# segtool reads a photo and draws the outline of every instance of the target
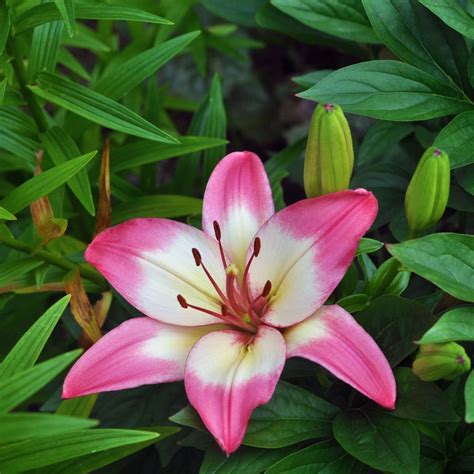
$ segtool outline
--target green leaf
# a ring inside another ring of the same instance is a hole
[[[414,126],[409,123],[402,123],[382,121],[379,121],[368,130],[358,151],[357,162],[358,165],[364,164],[382,156],[385,153],[392,147],[398,143],[404,138],[411,134],[414,130]]]
[[[417,346],[413,341],[418,340],[421,336],[433,323],[433,317],[429,310],[423,305],[414,301],[391,295],[385,295],[376,299],[365,309],[357,314],[357,320],[369,333],[379,345],[392,366],[396,366],[411,353],[416,350]]]
[[[260,449],[248,447],[242,447],[230,456],[226,456],[221,449],[213,445],[210,449],[208,449],[199,470],[199,474],[229,474],[271,472],[266,469],[295,449],[293,448],[281,448],[277,450],[269,449]]]
[[[161,130],[128,108],[114,101],[83,86],[62,77],[47,73],[42,73],[37,76],[37,85],[28,87],[37,95],[86,119],[103,126],[135,136],[167,143],[179,143],[176,139],[167,133]]]
[[[38,147],[38,145],[36,141],[30,138],[8,128],[3,128],[0,137],[0,147],[21,158],[26,162],[32,164],[34,163],[35,153]]]
[[[360,474],[368,472],[368,468],[351,456],[333,440],[327,440],[307,447],[289,455],[271,466],[265,472],[265,474],[304,474],[308,473],[329,474]]]
[[[23,371],[18,372],[11,376],[0,379],[0,391],[2,394],[0,401],[0,413],[6,412],[18,406],[54,378],[68,366],[81,354],[82,350],[78,349],[55,357]]]
[[[391,415],[411,420],[423,421],[431,423],[441,423],[458,422],[459,418],[452,406],[448,395],[439,388],[435,383],[423,382],[414,374],[410,368],[398,367],[395,371],[397,390],[397,395],[396,410],[390,412]]]
[[[361,3],[360,0],[272,0],[271,4],[298,20],[302,23],[315,29],[334,36],[352,41],[370,43],[380,43],[379,39],[372,29]]]
[[[111,52],[111,47],[102,40],[98,33],[85,25],[77,22],[76,27],[76,33],[74,37],[70,37],[64,32],[62,40],[62,45],[77,48],[83,48],[98,53],[107,52]]]
[[[64,66],[72,72],[76,74],[87,81],[91,81],[91,76],[82,64],[76,59],[74,55],[70,53],[68,49],[61,47],[58,54],[58,63]]]
[[[12,413],[5,415],[0,415],[0,444],[10,443],[32,438],[36,438],[46,436],[57,436],[70,431],[74,431],[94,427],[99,423],[95,420],[92,420],[67,416],[63,416],[46,413]]]
[[[468,51],[464,40],[427,11],[417,0],[361,0],[364,6],[373,28],[382,41],[402,60],[450,84],[456,84],[461,87],[467,86],[466,72],[468,57]]]
[[[41,137],[42,142],[47,152],[51,158],[54,164],[58,166],[71,160],[80,155],[80,150],[68,133],[61,128],[55,126],[48,129]],[[68,180],[67,184],[90,215],[95,215],[95,209],[89,180],[86,168],[84,167]]]
[[[89,395],[63,400],[61,402],[56,410],[56,414],[61,415],[65,415],[83,418],[88,418],[90,415],[97,399],[98,395],[96,394]]]
[[[460,307],[451,310],[443,314],[441,318],[425,333],[418,343],[421,344],[427,344],[440,343],[454,341],[474,341],[474,307]]]
[[[303,389],[288,383],[280,381],[270,402],[257,408],[253,413],[244,440],[244,445],[267,448],[278,448],[316,437],[325,437],[330,433],[332,421],[339,410],[337,407]],[[202,430],[204,429],[198,414],[192,407],[188,406],[171,417],[170,420],[180,424]]]
[[[113,150],[113,159],[111,163],[111,171],[116,172],[167,159],[218,146],[226,145],[227,141],[219,138],[184,136],[179,138],[180,144],[162,144],[146,141],[136,141]]]
[[[360,461],[376,469],[404,474],[419,474],[419,438],[417,430],[410,421],[396,418],[379,411],[350,410],[337,416],[334,425],[334,435],[336,439],[346,451]]]
[[[26,332],[8,354],[0,365],[0,378],[12,376],[19,372],[33,367],[51,334],[69,302],[70,296],[66,295],[49,308]]]
[[[465,389],[465,402],[466,406],[465,419],[466,423],[474,423],[474,371],[471,371],[466,382]]]
[[[202,0],[203,5],[210,11],[217,16],[225,19],[228,21],[244,26],[256,26],[255,15],[259,9],[265,2],[265,0],[240,0],[238,5],[232,0]]]
[[[0,207],[0,219],[5,220],[16,220],[17,218],[11,213],[2,207]]]
[[[428,280],[450,294],[462,300],[474,302],[474,236],[468,235],[445,233],[438,233],[414,240],[410,240],[399,244],[388,246],[389,252],[396,258],[409,270]]]
[[[200,31],[196,31],[179,36],[138,54],[114,67],[110,68],[97,82],[93,88],[97,92],[113,99],[118,100],[142,82],[178,54],[198,36],[200,35]]]
[[[161,17],[136,8],[128,7],[106,3],[88,1],[90,2],[76,2],[75,7],[75,18],[89,20],[118,20],[133,21],[169,25],[173,23]],[[46,23],[61,20],[63,15],[54,3],[45,3],[34,7],[28,10],[17,18],[14,29],[15,36],[33,27]]]
[[[10,20],[9,9],[5,4],[0,7],[0,55],[2,55],[4,51],[9,34],[10,30]]]
[[[467,38],[474,39],[474,19],[460,4],[457,0],[420,0],[421,5],[422,4],[430,10],[449,26]]]
[[[24,257],[22,258],[17,258],[11,261],[0,263],[0,285],[3,286],[13,282],[17,278],[40,266],[43,263],[39,260],[35,259],[31,257]]]
[[[449,157],[450,163],[452,169],[464,166],[469,164],[474,163],[474,150],[472,144],[474,140],[474,111],[469,111],[458,115],[452,120],[440,131],[435,140],[433,145],[441,149],[447,153]]]
[[[336,304],[342,307],[350,313],[358,312],[362,310],[368,306],[370,302],[370,297],[366,294],[353,294],[344,297],[338,300]]]
[[[307,73],[297,76],[292,77],[292,81],[301,86],[305,88],[309,88],[311,87],[328,75],[334,71],[331,69],[323,69],[325,70],[320,70]]]
[[[359,242],[359,244],[355,255],[356,257],[362,254],[372,253],[377,251],[383,247],[384,243],[377,240],[369,238],[362,238]]]
[[[401,267],[400,263],[394,258],[389,258],[378,268],[369,280],[366,286],[365,291],[372,299],[386,294],[399,295],[405,290],[409,283],[410,277],[410,272],[404,271]]]
[[[2,105],[4,100],[5,93],[7,84],[7,79],[5,78],[1,81],[0,82],[0,105]]]
[[[75,0],[54,0],[56,6],[59,11],[68,33],[70,37],[74,36],[76,30],[75,21]]]
[[[417,68],[397,61],[385,60],[375,60],[361,63],[342,68],[328,75],[313,87],[297,95],[306,99],[339,104],[345,111],[381,119],[398,121],[423,120],[462,112],[474,106],[448,85]]]
[[[44,71],[54,73],[58,56],[64,25],[63,21],[57,21],[38,26],[34,28],[31,45],[28,58],[28,76],[30,80],[34,79],[37,74]],[[44,3],[46,6],[48,3]]]
[[[17,107],[11,106],[2,106],[0,109],[0,126],[17,133],[21,136],[26,136],[33,139],[37,134],[37,130],[32,118]],[[29,151],[37,146],[33,140],[28,149]]]
[[[151,195],[136,198],[130,201],[119,204],[113,208],[113,223],[119,223],[132,218],[139,217],[150,217],[173,218],[182,217],[192,215],[200,214],[202,210],[202,200],[197,198],[185,196],[173,195]]]
[[[14,443],[0,448],[0,470],[7,472],[20,472],[45,466],[91,454],[100,452],[119,447],[123,447],[148,441],[155,441],[159,439],[159,433],[134,430],[106,429],[94,429],[62,434],[61,436],[50,436]]]
[[[34,177],[23,183],[6,196],[1,202],[2,207],[4,207],[14,214],[26,207],[36,200],[46,195],[67,181],[88,163],[96,154],[95,151],[68,161],[46,171]]]

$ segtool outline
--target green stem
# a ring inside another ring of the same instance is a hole
[[[37,101],[35,96],[27,86],[28,81],[26,71],[24,66],[22,54],[16,42],[13,38],[9,38],[7,46],[7,52],[12,59],[11,63],[21,91],[36,124],[39,132],[43,133],[47,131],[48,127],[46,117],[42,108]]]
[[[79,268],[81,276],[99,285],[103,289],[107,289],[108,287],[102,276],[94,270],[94,269],[79,265],[64,257],[45,250],[36,250],[30,245],[2,235],[0,237],[0,243],[15,250],[28,254],[33,257],[60,268],[70,271]]]

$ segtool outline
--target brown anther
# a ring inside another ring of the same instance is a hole
[[[221,307],[221,312],[223,316],[226,316],[228,312],[226,305],[222,304]]]
[[[199,267],[201,265],[202,259],[200,252],[195,248],[192,249],[193,258],[194,256],[196,266],[198,266]]]
[[[186,300],[182,295],[178,294],[177,297],[177,299],[181,307],[185,309],[188,308],[188,305]]]
[[[222,240],[221,239],[221,230],[219,225],[217,221],[213,221],[213,224],[215,236],[218,241]]]
[[[259,257],[258,256],[260,252],[261,246],[261,241],[259,237],[256,237],[254,241],[254,252],[253,252],[255,257]]]
[[[268,279],[264,286],[261,296],[264,297],[268,296],[272,288],[272,284],[271,283]]]

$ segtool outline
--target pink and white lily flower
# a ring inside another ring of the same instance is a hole
[[[394,376],[386,358],[369,334],[339,305],[323,305],[342,278],[352,261],[360,239],[372,224],[377,212],[377,201],[371,193],[362,189],[344,191],[298,202],[275,214],[269,182],[260,159],[251,152],[235,152],[226,156],[215,169],[206,188],[203,209],[203,231],[182,223],[158,218],[134,219],[108,229],[97,236],[86,251],[86,260],[97,268],[128,302],[147,316],[130,319],[108,333],[83,355],[67,375],[63,389],[64,398],[164,382],[183,380],[189,400],[225,453],[232,453],[241,445],[252,411],[270,400],[287,358],[298,356],[314,361],[385,408],[393,409],[396,395]]]

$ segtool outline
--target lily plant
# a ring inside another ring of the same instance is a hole
[[[210,177],[204,196],[202,230],[179,222],[158,218],[133,219],[101,232],[88,247],[85,256],[126,300],[146,316],[130,319],[109,332],[90,348],[71,369],[64,382],[63,397],[67,398],[152,384],[184,380],[187,397],[224,452],[230,454],[241,445],[253,410],[271,399],[287,358],[303,357],[319,364],[372,400],[389,409],[394,409],[396,390],[393,373],[383,353],[371,337],[346,310],[336,304],[324,305],[352,262],[360,239],[373,223],[377,213],[377,202],[372,193],[363,189],[349,190],[303,200],[275,213],[270,185],[261,160],[252,152],[234,152],[222,159]]]

